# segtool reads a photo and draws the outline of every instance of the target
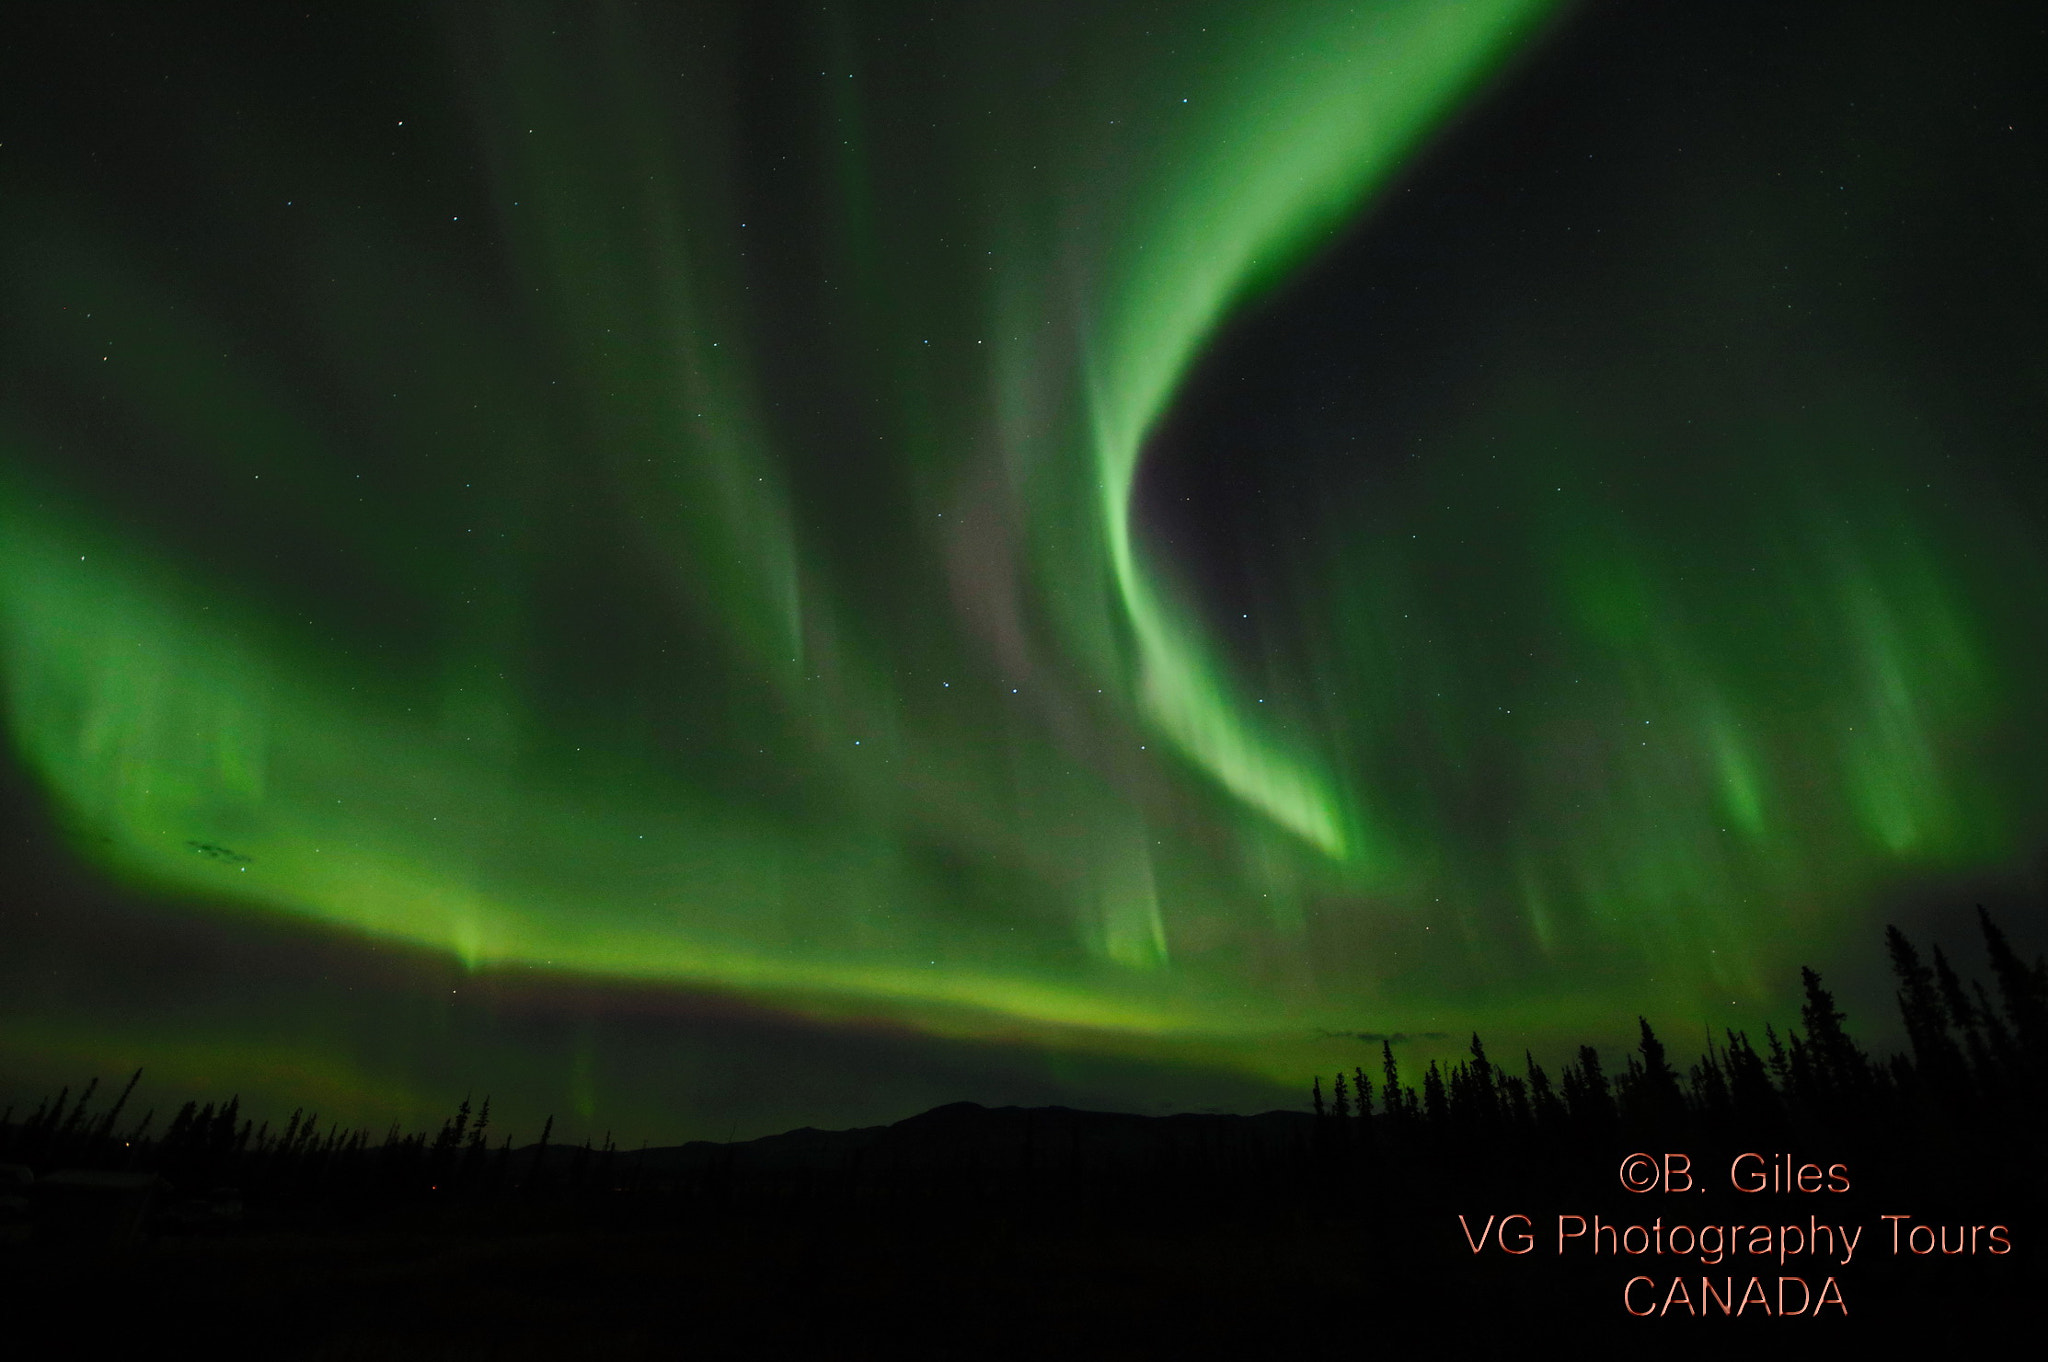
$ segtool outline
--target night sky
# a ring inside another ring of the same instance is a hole
[[[953,1099],[1160,1111],[1301,1106],[1309,1073],[1367,1062],[1398,1031],[1405,1058],[1625,1040],[1642,1012],[1687,1056],[1707,1027],[1796,1021],[1799,963],[1823,969],[1869,1042],[1893,1036],[1882,925],[1936,934],[1973,967],[1969,906],[1992,903],[2029,956],[2041,947],[2048,663],[2048,41],[2038,5],[1543,4],[1543,0],[706,4],[19,6],[0,70],[0,693],[7,882],[0,884],[0,1099],[143,1066],[159,1101],[222,1096],[371,1123],[436,1119],[472,1091],[514,1122],[661,1141],[886,1121]]]

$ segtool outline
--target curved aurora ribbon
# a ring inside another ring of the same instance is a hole
[[[1630,714],[1677,712],[1684,745],[1613,739],[1579,703],[1493,764],[1527,816],[1458,865],[1419,831],[1435,808],[1486,802],[1409,772],[1465,769],[1462,733],[1400,768],[1256,705],[1166,556],[1141,543],[1132,505],[1144,446],[1219,328],[1356,215],[1551,8],[1540,0],[1189,6],[1169,34],[1135,11],[1034,35],[1040,15],[820,19],[817,87],[789,100],[818,170],[798,188],[763,189],[733,18],[690,6],[639,32],[616,9],[559,36],[539,9],[459,38],[466,105],[409,119],[462,202],[430,215],[344,157],[319,201],[294,146],[216,148],[238,178],[277,192],[259,251],[283,321],[241,305],[235,273],[168,264],[58,193],[7,208],[9,329],[34,327],[41,392],[0,409],[0,650],[9,738],[99,866],[151,889],[284,912],[448,951],[474,966],[522,965],[740,990],[822,1014],[870,1008],[957,1035],[1068,1028],[1132,1046],[1163,1035],[1256,1046],[1273,1031],[1353,1023],[1408,966],[1381,932],[1432,914],[1484,959],[1616,950],[1746,988],[1746,941],[1782,907],[1895,865],[1963,866],[2004,856],[2013,831],[1958,772],[2003,697],[1985,630],[1915,514],[1880,506],[1856,526],[1757,536],[1774,579],[1805,582],[1812,647],[1749,690],[1714,669],[1729,635],[1696,623],[1650,547],[1602,510],[1531,512],[1530,552],[1557,584],[1554,609]],[[1422,699],[1357,721],[1412,756],[1441,717]],[[1368,564],[1357,613],[1400,626]],[[1799,722],[1773,728],[1760,693],[1797,695]],[[1840,785],[1794,821],[1790,791]]]

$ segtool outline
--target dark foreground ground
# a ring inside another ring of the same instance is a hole
[[[121,1250],[58,1250],[27,1243],[0,1250],[14,1336],[63,1338],[92,1356],[148,1353],[291,1358],[1137,1358],[1536,1354],[1582,1357],[1884,1357],[1941,1345],[1984,1356],[2023,1356],[2039,1346],[2048,1291],[2038,1252],[1937,1261],[1868,1254],[1838,1274],[1848,1311],[1783,1318],[1752,1307],[1740,1317],[1628,1317],[1621,1294],[1629,1275],[1656,1273],[1660,1297],[1674,1265],[1471,1253],[1454,1217],[1411,1206],[1375,1225],[1306,1212],[1205,1216],[1185,1205],[1152,1218],[1056,1207],[865,1212],[856,1207],[788,1205],[713,1212],[644,1203],[630,1207],[411,1207],[356,1214],[329,1207],[324,1225],[238,1227],[151,1237]],[[1755,1272],[1774,1290],[1779,1267],[1737,1265],[1737,1286]],[[1826,1272],[1807,1264],[1785,1267],[1819,1285]]]

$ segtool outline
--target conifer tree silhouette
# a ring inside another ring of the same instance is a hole
[[[1500,1073],[1498,1081],[1502,1114],[1513,1122],[1518,1129],[1525,1129],[1531,1124],[1532,1116],[1527,1086],[1521,1077]]]
[[[1787,1050],[1777,1034],[1772,1024],[1766,1023],[1765,1029],[1769,1055],[1767,1065],[1780,1093],[1792,1093],[1794,1086],[1792,1068]]]
[[[1628,1095],[1631,1118],[1662,1129],[1683,1118],[1685,1111],[1676,1073],[1667,1060],[1665,1048],[1645,1018],[1639,1015],[1639,1063],[1631,1056],[1631,1071],[1633,1079]]]
[[[62,1124],[55,1132],[52,1142],[53,1148],[68,1150],[73,1132],[77,1127],[98,1085],[98,1078],[94,1077],[74,1104]]]
[[[133,1074],[120,1095],[100,1123],[93,1137],[93,1143],[97,1145],[106,1141],[110,1136],[116,1122],[139,1081],[143,1070],[139,1067]]]
[[[1855,1103],[1868,1084],[1868,1060],[1844,1031],[1845,1014],[1836,1008],[1832,994],[1822,986],[1821,977],[1809,967],[1802,967],[1801,975],[1805,998],[1802,1013],[1816,1094],[1823,1103],[1839,1106]]]
[[[1540,1128],[1553,1129],[1560,1124],[1565,1114],[1563,1104],[1553,1090],[1549,1077],[1541,1065],[1534,1061],[1532,1053],[1525,1048],[1525,1073],[1532,1104],[1534,1121]]]
[[[1972,1072],[1981,1079],[1989,1073],[1990,1065],[1989,1052],[1980,1029],[1976,1011],[1967,991],[1938,943],[1931,951],[1939,993],[1950,1024],[1963,1033],[1965,1050]]]
[[[1703,1124],[1716,1129],[1727,1126],[1732,1112],[1732,1103],[1724,1057],[1717,1053],[1710,1031],[1706,1035],[1706,1048],[1698,1062],[1690,1067],[1687,1075],[1691,1107]]]
[[[1580,1045],[1577,1063],[1566,1067],[1563,1079],[1566,1106],[1575,1124],[1588,1131],[1602,1129],[1613,1124],[1616,1117],[1614,1098],[1597,1050],[1589,1045]]]
[[[1773,1087],[1763,1059],[1755,1051],[1745,1032],[1726,1030],[1727,1046],[1725,1052],[1729,1074],[1730,1099],[1736,1123],[1770,1133],[1777,1133],[1782,1127],[1783,1113],[1777,1090]]]
[[[1482,1122],[1489,1122],[1499,1114],[1499,1096],[1494,1068],[1487,1059],[1480,1036],[1474,1031],[1470,1041],[1470,1075],[1471,1093],[1477,1118]]]
[[[1990,1000],[1981,982],[1973,979],[1970,986],[1973,995],[1975,1015],[1986,1036],[1987,1044],[2001,1088],[2011,1089],[2022,1082],[2023,1070],[2019,1050],[2011,1029]]]
[[[488,1181],[490,1189],[494,1192],[501,1192],[505,1189],[512,1148],[512,1135],[508,1130],[493,1159]]]
[[[545,1184],[546,1164],[553,1124],[553,1118],[551,1113],[546,1119],[529,1167],[526,1185],[529,1192],[537,1193],[543,1189]]]
[[[1916,949],[1895,925],[1886,926],[1886,947],[1898,985],[1896,998],[1912,1052],[1914,1075],[1946,1101],[1954,1102],[1963,1096],[1966,1075],[1963,1054],[1951,1033],[1935,971],[1922,962]]]
[[[2038,962],[2030,968],[2017,956],[2003,933],[1980,903],[1977,914],[1996,984],[2020,1054],[2038,1077],[2048,1067],[2048,963]]]
[[[1423,1107],[1426,1119],[1433,1129],[1440,1132],[1448,1126],[1450,1114],[1444,1079],[1440,1073],[1437,1062],[1433,1059],[1424,1077],[1423,1092]]]

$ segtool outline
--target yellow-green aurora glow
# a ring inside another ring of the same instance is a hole
[[[1544,0],[1288,0],[1260,5],[827,7],[765,37],[730,6],[463,9],[389,91],[350,97],[354,131],[326,133],[277,71],[212,94],[176,129],[181,208],[160,231],[57,179],[23,182],[4,212],[7,331],[19,373],[0,409],[0,663],[7,739],[86,859],[129,888],[431,948],[481,972],[512,967],[738,994],[797,1014],[1294,1078],[1317,1029],[1480,1026],[1777,997],[1795,951],[1867,924],[1870,896],[1911,878],[2019,865],[2042,823],[2017,752],[2039,738],[2021,600],[2045,584],[2022,511],[1945,478],[1943,440],[1873,383],[1741,401],[1642,378],[1623,351],[1597,376],[1475,324],[1460,398],[1433,420],[1429,457],[1365,492],[1336,484],[1258,572],[1263,606],[1226,626],[1204,564],[1145,510],[1150,445],[1227,329],[1385,207],[1453,114],[1484,104],[1558,19]],[[1712,249],[1673,194],[1663,316],[1713,314]]]

